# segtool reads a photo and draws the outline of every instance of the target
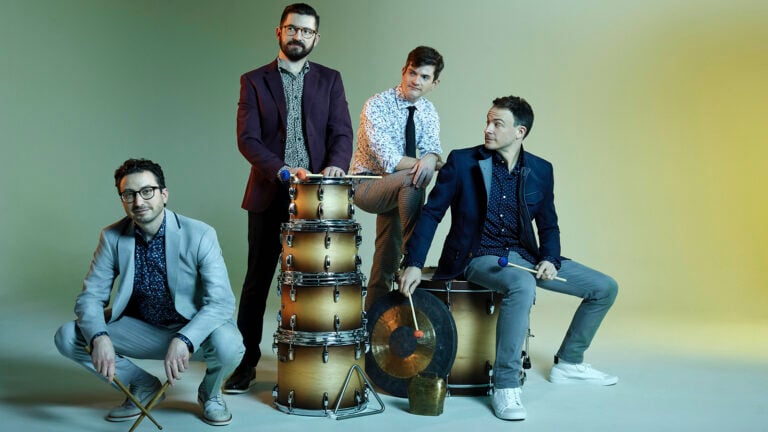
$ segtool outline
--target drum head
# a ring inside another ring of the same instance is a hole
[[[370,349],[366,355],[366,372],[377,386],[391,395],[406,398],[409,379],[424,371],[445,378],[451,370],[457,350],[457,332],[455,322],[448,309],[438,298],[429,293],[416,290],[412,295],[414,306],[419,327],[424,333],[423,338],[416,338],[414,334],[415,330],[409,300],[398,292],[391,292],[377,300],[368,311],[368,330],[370,337]]]

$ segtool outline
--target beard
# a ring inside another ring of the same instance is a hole
[[[315,42],[313,40],[311,45],[308,48],[302,41],[291,40],[286,43],[281,45],[281,50],[286,57],[291,61],[295,62],[303,59],[311,53],[314,47]]]

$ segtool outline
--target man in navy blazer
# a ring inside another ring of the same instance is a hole
[[[145,406],[161,387],[158,379],[126,358],[165,359],[166,378],[172,385],[188,367],[188,360],[204,360],[208,366],[198,390],[198,401],[203,407],[203,421],[213,425],[229,425],[232,417],[221,395],[221,384],[239,363],[244,351],[242,339],[233,319],[234,299],[222,253],[214,229],[204,223],[175,213],[165,208],[169,194],[161,167],[151,160],[129,159],[115,171],[115,183],[127,216],[102,230],[99,243],[75,306],[76,320],[65,324],[57,332],[55,342],[60,352],[111,382],[118,377]],[[124,403],[108,412],[107,421],[125,421],[138,417],[141,411],[127,398]],[[116,290],[109,308],[114,285]]]
[[[502,300],[498,320],[494,382],[495,388],[492,401],[495,416],[508,420],[524,420],[527,412],[521,402],[521,354],[536,286],[582,298],[552,367],[550,381],[557,384],[580,383],[611,385],[618,382],[618,378],[599,371],[584,363],[583,357],[602,321],[615,299],[619,287],[611,277],[561,256],[559,225],[554,203],[552,165],[545,160],[525,151],[521,144],[533,126],[533,110],[524,99],[514,96],[495,99],[488,114],[484,145],[450,152],[414,231],[406,246],[405,268],[400,279],[400,292],[408,297],[420,283],[421,271],[437,227],[449,207],[451,211],[451,223],[434,278],[449,279],[460,277],[501,294]],[[528,271],[509,266],[505,263],[526,267]],[[536,223],[538,242],[533,227],[532,221]]]
[[[343,176],[350,161],[352,150],[352,131],[350,117],[341,76],[337,71],[307,60],[307,56],[319,41],[319,16],[311,6],[299,2],[285,8],[276,31],[280,51],[275,61],[242,75],[237,117],[237,134],[239,150],[251,166],[242,206],[248,213],[248,267],[241,294],[237,322],[244,339],[246,352],[242,362],[225,384],[224,391],[228,393],[246,392],[255,376],[255,368],[261,356],[259,347],[263,330],[263,317],[281,246],[279,239],[281,224],[288,220],[289,198],[285,182],[292,174],[302,179],[308,171],[332,177]]]

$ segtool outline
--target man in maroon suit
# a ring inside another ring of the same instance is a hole
[[[276,61],[242,75],[237,117],[238,149],[252,166],[242,205],[248,212],[248,267],[240,299],[237,324],[244,338],[246,352],[240,364],[225,384],[224,391],[228,393],[245,393],[255,377],[255,368],[261,356],[259,345],[261,341],[266,303],[281,247],[279,236],[282,223],[288,220],[289,195],[284,181],[291,175],[302,176],[308,172],[334,177],[343,176],[350,162],[352,147],[352,130],[348,107],[340,72],[306,60],[319,41],[319,15],[310,5],[299,3],[286,6],[275,34],[280,48]]]

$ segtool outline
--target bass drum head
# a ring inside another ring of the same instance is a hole
[[[368,319],[367,326],[370,338],[370,349],[366,354],[366,372],[378,387],[391,395],[404,398],[408,396],[407,389],[410,378],[421,373],[429,373],[445,379],[451,369],[456,355],[457,345],[457,332],[454,320],[445,304],[432,294],[417,290],[411,295],[419,328],[424,334],[422,338],[416,338],[414,334],[415,329],[409,299],[398,292],[391,292],[379,298],[371,307],[367,315]]]

